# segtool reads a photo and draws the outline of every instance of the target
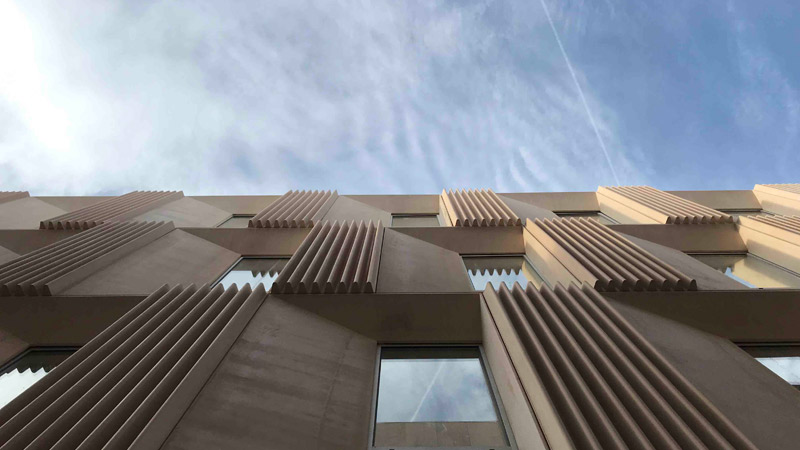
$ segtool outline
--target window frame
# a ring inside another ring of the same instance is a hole
[[[439,228],[444,226],[442,216],[442,214],[438,213],[391,213],[391,222],[390,227],[394,227],[394,221],[395,217],[405,218],[420,217],[435,217],[438,223],[438,227],[415,227],[418,228]],[[414,227],[401,227],[396,228],[416,228]]]
[[[368,450],[436,450],[440,449],[455,450],[518,450],[505,410],[502,400],[497,389],[493,374],[487,360],[482,344],[453,344],[446,343],[442,344],[377,344],[373,381],[373,389],[371,401],[370,420],[368,435]],[[377,403],[380,386],[380,374],[382,358],[382,352],[384,348],[405,348],[409,349],[422,348],[474,348],[478,350],[478,359],[481,365],[499,421],[508,441],[508,445],[494,446],[427,447],[407,447],[399,446],[379,447],[374,445],[377,416]]]
[[[595,214],[602,217],[612,223],[609,224],[602,224],[607,226],[610,225],[617,225],[621,223],[600,210],[576,210],[574,211],[553,211],[554,214],[560,218],[571,218],[569,217],[578,218],[582,217],[587,218],[593,218],[586,216],[590,214],[594,215]]]
[[[475,288],[470,275],[470,272],[466,265],[465,258],[490,258],[513,257],[522,257],[525,262],[527,262],[533,271],[542,281],[544,285],[551,288],[553,287],[545,277],[541,273],[531,261],[525,253],[504,253],[502,254],[460,254],[462,265],[469,280],[474,292],[483,292],[483,289],[479,289]],[[512,286],[508,286],[510,290]]]
[[[232,214],[232,215],[214,226],[213,228],[222,228],[222,225],[235,218],[246,218],[251,219],[256,216],[252,214]],[[238,227],[225,227],[222,229],[239,229],[248,228],[246,227],[240,228]]]
[[[241,256],[217,278],[214,282],[210,284],[210,288],[214,288],[216,286],[242,261],[248,259],[283,259],[287,260],[291,259],[291,255],[289,256],[266,256],[259,255],[255,256]],[[268,293],[272,287],[265,286]],[[240,288],[242,286],[237,286]]]
[[[686,252],[685,254],[713,269],[719,272],[717,269],[694,257],[697,256],[744,256],[747,258],[751,257],[795,277],[800,281],[800,274],[748,251],[746,252]],[[795,290],[800,289],[800,287],[762,287],[756,286],[751,288],[745,285],[743,285],[745,289],[778,290]],[[723,275],[736,281],[734,278],[730,277],[723,272],[720,272]],[[745,280],[749,283],[754,284],[749,281]]]
[[[800,359],[800,342],[733,342],[737,346],[754,360],[793,388],[800,390],[800,383],[796,384],[791,383],[782,377],[757,359],[761,358],[788,357]],[[773,355],[760,355],[755,354],[760,350],[765,353],[776,353]],[[795,353],[793,354],[782,354],[784,353]]]

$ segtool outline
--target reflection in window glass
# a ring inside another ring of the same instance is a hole
[[[618,224],[618,222],[603,213],[599,211],[581,211],[577,212],[557,212],[555,213],[557,216],[567,218],[567,217],[578,218],[582,217],[585,218],[591,218],[596,220],[600,223],[605,225],[609,225]]]
[[[221,224],[216,227],[221,228],[247,228],[249,224],[249,220],[255,216],[249,215],[233,215],[233,216]]]
[[[24,353],[5,367],[0,374],[0,409],[19,395],[49,372],[60,363],[69,357],[76,349],[64,349],[33,348]]]
[[[796,345],[758,345],[741,347],[750,354],[759,362],[793,386],[800,388],[800,346]]]
[[[544,281],[524,256],[520,255],[508,256],[472,257],[464,257],[464,262],[475,290],[484,290],[489,281],[495,289],[499,289],[501,283],[505,283],[510,289],[516,281],[524,288],[530,280],[537,288],[543,285]]]
[[[263,283],[268,291],[280,272],[285,266],[289,258],[244,258],[237,263],[219,282],[226,289],[234,283],[240,288],[248,283],[253,287],[259,283]]]
[[[508,445],[501,419],[494,404],[493,395],[481,362],[479,349],[473,347],[451,348],[440,347],[406,348],[384,347],[381,352],[374,445],[378,447],[393,446],[407,447],[422,446],[437,447],[504,446]]]
[[[794,273],[751,254],[726,255],[718,254],[700,254],[691,256],[723,273],[727,276],[751,288],[800,288],[800,276]]]
[[[440,224],[438,215],[435,214],[431,215],[392,215],[392,227],[439,227]]]

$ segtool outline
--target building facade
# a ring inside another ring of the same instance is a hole
[[[399,449],[416,448],[500,449],[682,448],[713,449],[789,449],[800,443],[800,183],[734,191],[663,191],[647,186],[601,187],[595,192],[553,193],[495,193],[490,190],[447,190],[438,195],[340,195],[335,191],[292,191],[280,196],[186,196],[180,191],[137,191],[117,197],[35,197],[26,192],[0,192],[0,449]]]

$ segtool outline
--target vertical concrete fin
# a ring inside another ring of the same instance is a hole
[[[756,448],[731,422],[675,369],[615,311],[601,295],[586,283],[582,288],[577,285],[535,288],[530,282],[526,288],[516,283],[510,288],[504,284],[496,291],[490,285],[483,295],[494,318],[503,322],[497,324],[503,340],[521,349],[523,353],[511,352],[512,361],[520,373],[530,373],[522,383],[528,383],[526,394],[548,440],[565,443],[577,448],[721,449],[752,450]]]
[[[170,202],[180,199],[184,196],[182,191],[135,191],[127,194],[109,199],[69,213],[41,222],[40,229],[87,229],[108,222],[117,222],[130,219]]]
[[[521,225],[521,220],[491,189],[477,190],[473,189],[467,190],[457,190],[443,191],[441,197],[448,217],[452,226],[469,226],[474,227],[497,226],[516,226]]]
[[[649,186],[616,186],[614,187],[599,187],[597,193],[601,201],[604,197],[620,207],[632,210],[636,213],[647,217],[656,223],[675,224],[722,223],[734,222],[732,216]]]
[[[381,222],[333,222],[325,221],[315,226],[283,269],[274,283],[271,290],[276,293],[375,293],[384,228]]]
[[[525,229],[580,281],[592,283],[597,290],[614,291],[697,290],[696,281],[667,264],[606,226],[593,219],[579,218],[560,218],[528,220]]]
[[[0,448],[51,448],[56,449],[129,448],[141,438],[156,449],[163,441],[266,296],[263,284],[252,290],[248,284],[240,290],[233,286],[225,290],[220,287],[160,288],[37,383],[0,411]]]
[[[338,191],[304,191],[289,191],[256,215],[250,220],[248,226],[252,228],[310,228],[320,221],[324,215],[331,207],[338,196]]]

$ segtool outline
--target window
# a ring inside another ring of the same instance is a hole
[[[240,288],[245,284],[249,283],[253,287],[259,283],[263,283],[268,291],[280,272],[285,266],[289,258],[243,258],[234,265],[218,282],[226,289],[234,283]]]
[[[392,215],[392,227],[439,227],[440,223],[438,214],[429,214],[425,215]]]
[[[220,228],[247,228],[249,224],[249,220],[253,218],[253,215],[234,215],[228,219],[216,227]]]
[[[538,288],[544,284],[544,280],[536,271],[524,255],[510,255],[506,256],[475,256],[463,258],[469,276],[474,288],[482,291],[489,281],[495,289],[499,288],[501,283],[505,283],[509,288],[513,286],[514,282],[519,282],[524,288],[530,280]]]
[[[751,254],[696,254],[691,256],[723,273],[727,276],[751,288],[800,288],[800,275]]]
[[[557,212],[555,213],[557,216],[567,218],[567,217],[578,218],[582,217],[587,218],[592,218],[605,225],[609,225],[618,224],[618,222],[603,213],[599,211],[578,211],[574,212]]]
[[[442,447],[510,449],[508,434],[500,408],[495,402],[496,396],[478,347],[381,347],[378,370],[377,401],[373,438],[373,448]]]
[[[48,373],[77,350],[77,348],[51,348],[43,347],[29,349],[4,366],[0,372],[0,409],[7,404]]]
[[[793,386],[800,389],[800,344],[787,344],[783,345],[744,345],[741,347],[759,362]]]

